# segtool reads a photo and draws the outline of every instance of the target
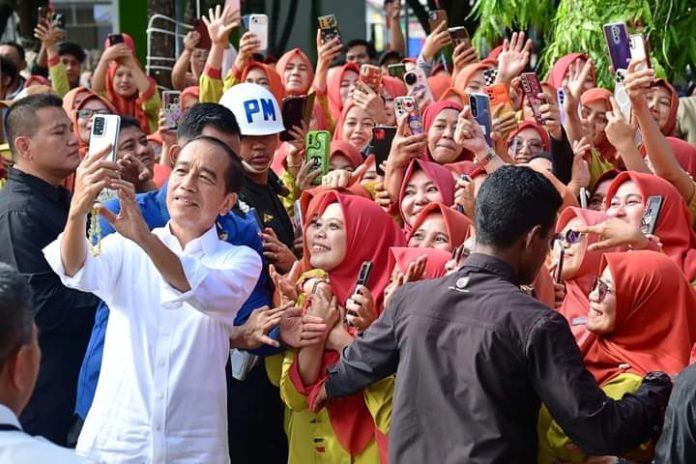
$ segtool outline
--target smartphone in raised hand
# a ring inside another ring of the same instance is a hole
[[[543,91],[539,80],[536,74],[532,72],[527,73],[522,73],[520,77],[523,92],[529,103],[535,119],[538,124],[544,124],[544,120],[541,114],[540,108],[544,103],[542,99],[538,97]]]
[[[311,164],[311,170],[320,169],[321,173],[318,177],[313,180],[313,185],[320,185],[324,176],[328,173],[329,169],[330,144],[331,136],[328,131],[309,131],[306,136],[305,153],[306,162]]]
[[[484,136],[490,148],[493,146],[491,135],[492,129],[492,120],[491,115],[490,100],[488,95],[472,93],[469,97],[469,102],[471,113],[474,118],[481,128]]]
[[[337,37],[340,43],[342,41],[337,19],[334,14],[329,14],[318,17],[318,22],[320,31],[320,35],[322,43],[326,43],[333,39],[333,38]]]
[[[614,72],[616,72],[620,69],[627,69],[631,58],[630,40],[626,24],[623,22],[616,22],[603,25],[603,29],[604,35],[611,62]]]
[[[264,14],[250,14],[248,22],[248,28],[249,32],[254,33],[260,42],[259,50],[264,51],[268,50],[268,16]]]

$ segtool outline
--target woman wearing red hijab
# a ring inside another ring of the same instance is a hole
[[[394,126],[396,125],[396,118],[394,108],[394,102],[395,98],[407,95],[407,88],[402,80],[389,76],[382,76],[382,96],[384,100],[387,122],[386,120],[387,125]]]
[[[157,91],[156,82],[145,74],[135,55],[135,46],[133,40],[128,34],[122,33],[124,42],[114,45],[105,42],[105,50],[94,72],[92,80],[92,87],[94,92],[104,95],[109,102],[114,106],[118,114],[133,117],[139,121],[141,129],[147,134],[154,132],[158,129],[158,120],[161,101]]]
[[[351,100],[348,100],[337,122],[333,137],[333,140],[338,140],[348,142],[361,152],[367,147],[372,138],[372,130],[376,124],[371,115],[364,109]]]
[[[546,129],[536,123],[530,122],[524,122],[519,125],[517,129],[510,134],[507,141],[509,157],[519,164],[526,163],[532,158],[544,152],[550,153],[550,138]]]
[[[185,112],[193,106],[199,102],[200,96],[200,86],[190,86],[192,87],[187,87],[181,92],[180,97],[182,112]]]
[[[690,282],[696,281],[696,235],[692,228],[693,218],[686,203],[674,186],[664,179],[653,175],[628,171],[619,174],[610,185],[605,202],[607,208],[606,212],[610,217],[619,219],[633,226],[636,235],[644,245],[662,249],[683,271]],[[661,196],[662,204],[655,228],[654,234],[659,240],[660,246],[651,241],[646,245],[646,238],[640,231],[641,222],[647,201],[650,196]]]
[[[305,262],[308,268],[324,271],[327,283],[321,284],[320,291],[329,291],[341,306],[351,307],[350,299],[355,298],[357,276],[364,261],[372,261],[373,269],[366,286],[374,302],[374,316],[379,316],[382,310],[383,293],[389,281],[388,262],[390,247],[404,245],[403,237],[391,218],[370,200],[330,191],[321,197],[312,217],[308,218],[305,233]],[[311,435],[302,437],[289,431],[291,452],[298,447],[310,448],[310,455],[325,462],[386,463],[386,439],[389,403],[393,387],[393,379],[389,378],[370,387],[363,392],[330,403],[315,415],[304,411],[311,425]],[[286,353],[281,384],[281,394],[291,408],[302,410],[315,394],[327,371],[340,357],[333,344],[334,339],[353,339],[339,319],[327,340],[327,344],[302,349],[297,357]],[[290,429],[300,424],[291,420]],[[319,294],[314,294],[309,301],[320,298]],[[365,240],[372,233],[373,240]],[[381,231],[375,236],[373,230]]]
[[[661,371],[675,376],[688,365],[692,346],[696,338],[696,323],[694,311],[696,299],[692,290],[677,266],[664,255],[650,251],[634,251],[619,253],[607,253],[602,257],[601,277],[596,280],[589,297],[590,305],[587,314],[587,329],[593,334],[581,348],[587,369],[593,374],[598,384],[610,398],[618,399],[638,390],[645,375],[652,371]],[[576,447],[571,452],[568,447],[570,442],[555,422],[544,435],[555,458],[565,461],[579,462],[586,457]],[[631,461],[650,462],[654,449],[654,442],[647,442],[624,456]]]
[[[556,88],[563,88],[568,82],[571,66],[582,68],[584,64],[589,60],[586,54],[576,53],[572,53],[562,57],[554,63],[548,77],[547,82]],[[584,84],[584,89],[588,90],[595,87],[595,69],[593,63]]]
[[[469,237],[473,223],[468,217],[447,206],[440,203],[430,203],[418,215],[413,224],[411,232],[407,238],[408,246],[416,248],[433,248],[452,253],[455,248],[463,244]]]
[[[435,163],[416,159],[411,162],[406,170],[399,194],[399,210],[404,223],[404,230],[409,234],[418,214],[430,203],[441,203],[449,207],[453,204],[455,184],[454,179],[449,170]]]
[[[602,88],[593,88],[584,92],[581,97],[581,109],[582,117],[588,121],[590,126],[590,136],[593,146],[597,149],[604,160],[613,163],[617,163],[616,154],[616,150],[606,137],[605,129],[607,124],[606,112],[612,110],[610,98],[614,95],[609,91]]]
[[[345,102],[349,99],[357,81],[359,76],[359,66],[354,63],[347,63],[341,67],[330,69],[327,81],[327,93],[330,112],[334,115],[340,115],[343,111]]]
[[[428,159],[443,165],[462,161],[473,158],[472,154],[455,142],[454,135],[459,114],[462,110],[462,106],[452,101],[445,100],[428,105],[423,114],[423,122],[425,133],[427,134],[428,152]]]
[[[574,207],[564,209],[556,223],[556,233],[560,235],[564,249],[564,256],[561,274],[561,279],[565,287],[566,296],[556,309],[567,319],[575,338],[579,342],[587,332],[585,327],[585,323],[589,302],[588,296],[595,278],[599,275],[599,265],[603,251],[589,250],[588,246],[597,242],[599,238],[592,234],[580,234],[576,232],[578,227],[595,225],[603,222],[609,218],[605,213]]]
[[[292,96],[305,95],[309,93],[314,77],[314,73],[311,61],[303,51],[298,48],[294,48],[281,56],[276,65],[276,69],[281,78],[282,84],[285,89],[285,93]]]

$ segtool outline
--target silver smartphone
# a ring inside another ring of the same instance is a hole
[[[114,162],[116,159],[121,117],[117,115],[94,115],[92,119],[92,123],[89,148],[89,154],[92,155],[98,153],[110,145],[111,145],[111,150],[109,154],[105,159]]]

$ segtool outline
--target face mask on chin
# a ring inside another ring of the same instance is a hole
[[[259,170],[255,168],[250,164],[245,161],[242,161],[242,163],[244,170],[250,173],[255,174],[262,174],[268,170],[270,166],[270,164],[264,168]]]

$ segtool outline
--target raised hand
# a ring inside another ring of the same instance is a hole
[[[531,39],[525,40],[525,32],[515,32],[510,39],[504,39],[502,52],[498,55],[498,73],[496,81],[504,83],[509,86],[513,78],[523,72],[529,62],[530,55],[533,43]]]
[[[321,168],[313,168],[313,163],[303,159],[300,168],[295,179],[296,189],[300,192],[314,187],[313,182],[317,177],[321,176],[322,172]]]
[[[356,105],[364,109],[372,118],[378,124],[387,122],[388,118],[385,106],[384,101],[380,95],[376,93],[370,88],[366,86],[357,85],[352,95],[352,98]]]
[[[241,326],[237,328],[241,337],[241,346],[236,347],[248,350],[253,350],[259,348],[264,345],[275,347],[279,347],[280,343],[268,336],[268,332],[280,323],[283,313],[292,307],[292,303],[289,303],[273,308],[266,306],[254,309],[245,323]]]
[[[38,23],[34,30],[34,37],[38,39],[48,48],[57,45],[58,42],[63,39],[65,32],[58,28],[55,21],[44,20]]]
[[[150,234],[150,230],[143,217],[142,212],[135,198],[135,187],[129,182],[117,179],[112,181],[111,185],[117,192],[121,208],[118,216],[104,207],[100,207],[100,213],[112,226],[117,233],[141,246]]]
[[[210,7],[208,16],[203,16],[202,20],[207,27],[209,36],[214,44],[221,44],[226,46],[231,32],[240,25],[239,12],[228,11],[228,9],[223,9],[221,5],[216,5],[215,9]]]
[[[634,249],[645,249],[649,244],[649,238],[644,235],[640,229],[618,218],[610,218],[603,222],[592,226],[578,226],[577,231],[581,233],[588,233],[598,235],[600,240],[588,246],[588,251],[598,251],[621,246],[629,246]]]
[[[301,265],[299,261],[296,261],[292,266],[289,273],[287,275],[283,275],[278,272],[272,263],[269,267],[269,274],[273,283],[281,298],[282,304],[285,304],[297,301],[298,295],[297,285],[296,283],[301,274]]]
[[[650,88],[655,78],[655,71],[651,68],[642,70],[638,70],[638,66],[644,62],[641,60],[631,60],[630,62],[623,82],[624,88],[631,101],[633,108],[637,110],[643,108],[647,105],[645,97],[651,90]]]
[[[580,97],[585,89],[585,83],[592,69],[593,65],[592,60],[588,59],[583,66],[579,66],[577,61],[573,63],[569,66],[569,75],[567,84],[563,86],[566,95],[565,108],[567,114],[576,114],[578,106],[580,102]]]
[[[544,102],[539,108],[545,127],[553,139],[557,140],[561,140],[562,136],[562,126],[560,120],[560,111],[559,107],[555,101],[550,99],[546,94],[542,93],[537,96]]]
[[[263,254],[265,258],[279,270],[284,273],[290,271],[297,259],[290,249],[282,242],[278,238],[272,228],[265,228],[261,234],[261,236],[263,243]]]
[[[376,320],[376,316],[374,299],[370,290],[366,287],[360,284],[356,289],[352,296],[346,301],[346,309],[347,313],[346,318],[350,325],[357,328],[360,333],[365,330]]]
[[[183,40],[184,47],[186,51],[192,52],[198,44],[201,38],[199,31],[189,31],[185,36]]]
[[[454,137],[455,143],[463,146],[467,149],[475,154],[484,154],[490,150],[480,125],[474,119],[469,106],[468,105],[463,108],[459,115]]]
[[[637,129],[637,122],[631,123],[625,120],[623,115],[614,98],[610,98],[612,109],[606,112],[607,124],[605,127],[605,133],[609,142],[621,152],[623,147],[634,145],[634,139]]]
[[[116,163],[105,159],[107,155],[111,152],[112,147],[110,145],[99,152],[91,154],[84,158],[77,169],[76,174],[75,186],[71,202],[70,210],[70,214],[85,216],[91,211],[96,200],[100,192],[106,188],[111,188],[112,184],[115,180],[120,179],[120,174]]]
[[[328,68],[331,62],[340,55],[343,49],[343,45],[337,36],[335,37],[325,43],[322,41],[320,29],[317,29],[316,40],[318,61],[317,62],[317,69]]]
[[[245,32],[240,39],[238,53],[235,59],[235,67],[241,72],[252,60],[253,54],[258,52],[260,50],[261,42],[259,38],[254,34],[250,32]]]
[[[468,65],[479,61],[478,53],[468,41],[465,41],[456,46],[453,52],[452,61],[453,59],[453,68],[452,79],[454,79],[462,69]]]
[[[304,315],[302,309],[291,307],[282,312],[280,323],[280,337],[284,344],[294,349],[299,349],[305,347],[323,343],[328,333],[329,327],[320,316]]]
[[[365,164],[359,166],[356,170],[352,172],[344,170],[335,170],[328,173],[322,180],[322,186],[333,189],[347,188],[359,181],[368,168]]]
[[[436,28],[432,30],[425,40],[421,52],[422,56],[427,62],[431,62],[440,50],[451,42],[451,37],[448,31],[446,22],[441,22]]]
[[[397,132],[392,142],[391,149],[388,158],[388,163],[393,166],[400,167],[406,166],[414,159],[418,157],[423,153],[427,146],[427,134],[409,135],[407,118],[403,118],[399,123],[397,128]]]

